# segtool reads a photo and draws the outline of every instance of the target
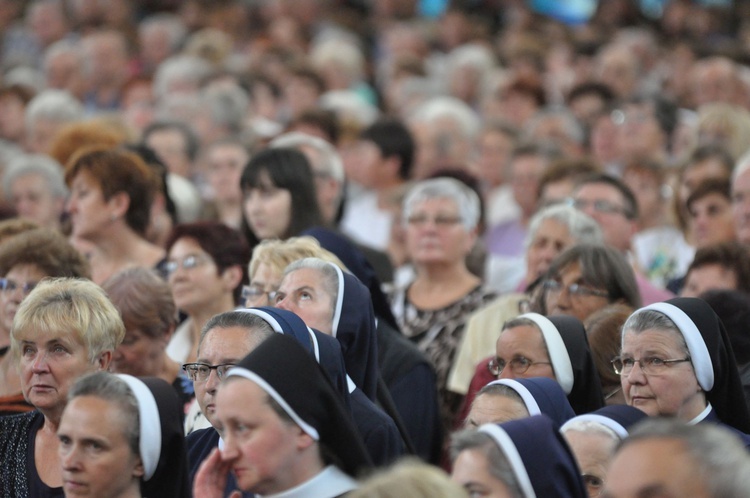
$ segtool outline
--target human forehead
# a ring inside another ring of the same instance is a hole
[[[551,218],[546,218],[540,222],[532,238],[532,242],[543,239],[566,240],[571,236],[567,225],[557,219]]]
[[[500,335],[497,342],[497,349],[498,355],[511,355],[519,352],[532,353],[540,353],[547,354],[542,334],[537,327],[529,325],[518,325],[501,331]]]
[[[598,182],[593,182],[591,183],[584,183],[576,188],[573,195],[576,199],[593,200],[604,200],[625,203],[624,195],[615,187],[606,183]]]
[[[651,351],[673,352],[677,353],[680,349],[684,348],[684,340],[677,331],[665,329],[651,328],[638,332],[628,329],[623,330],[622,339],[622,353],[629,353]]]
[[[60,424],[59,432],[64,433],[73,430],[81,433],[82,438],[89,434],[98,437],[104,437],[110,439],[119,439],[123,441],[127,440],[128,423],[125,418],[125,414],[120,406],[113,402],[94,395],[76,396],[68,402]],[[107,423],[99,423],[105,421]]]
[[[207,360],[210,362],[218,362],[230,360],[239,360],[251,351],[251,347],[253,331],[249,328],[238,326],[230,327],[215,327],[207,331],[200,343],[198,354],[198,360]]]
[[[442,213],[446,212],[457,213],[459,209],[458,203],[452,198],[444,196],[438,197],[426,197],[415,201],[411,207],[411,212],[414,213],[440,212]]]
[[[327,294],[325,285],[323,283],[323,274],[319,269],[313,268],[297,268],[286,273],[283,277],[280,286],[280,290],[287,292],[293,291],[303,287],[306,287]]]
[[[216,416],[224,423],[231,419],[248,421],[270,417],[280,418],[273,410],[268,402],[268,394],[256,383],[243,377],[235,376],[230,376],[219,387],[216,398]]]
[[[169,251],[169,257],[174,258],[175,256],[188,255],[207,254],[196,239],[185,236],[176,240]]]

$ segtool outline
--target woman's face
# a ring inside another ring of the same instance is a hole
[[[566,315],[573,316],[583,321],[596,311],[609,304],[609,300],[606,289],[596,287],[587,283],[584,279],[582,267],[578,262],[573,262],[560,270],[558,278],[553,279],[560,283],[560,289],[544,289],[545,304],[548,315]],[[572,285],[577,285],[579,292],[571,294],[570,289]]]
[[[61,413],[66,404],[68,391],[75,381],[85,374],[107,368],[111,359],[111,352],[103,352],[94,363],[89,361],[87,349],[76,333],[53,329],[49,331],[35,331],[20,336],[20,367],[22,391],[26,400],[44,413]]]
[[[74,178],[70,186],[70,194],[66,206],[72,225],[72,236],[87,239],[95,238],[99,234],[107,227],[111,225],[113,220],[121,214],[117,209],[115,197],[105,201],[101,186],[90,173],[81,170]]]
[[[0,291],[0,320],[2,320],[2,328],[9,334],[18,307],[23,300],[38,282],[48,275],[42,271],[38,266],[31,264],[20,264],[12,267],[4,277],[8,282],[6,288]],[[16,288],[11,290],[11,286]]]
[[[527,325],[515,326],[502,331],[496,343],[496,352],[497,358],[504,361],[505,366],[497,378],[505,379],[540,377],[547,377],[557,381],[541,331],[534,327]],[[525,360],[531,363],[526,372],[518,372],[516,365]]]
[[[162,362],[170,334],[166,334],[158,338],[151,337],[138,329],[128,329],[122,342],[113,353],[112,366],[112,371],[138,377],[157,376],[161,373]]]
[[[242,196],[240,181],[243,169],[249,159],[248,153],[238,144],[228,143],[212,146],[207,154],[206,165],[208,172],[208,179],[216,200],[220,202],[231,202],[238,203]]]
[[[233,289],[227,278],[219,274],[218,269],[211,256],[201,248],[197,241],[188,237],[183,237],[175,242],[169,251],[168,258],[169,262],[175,263],[175,270],[169,273],[168,281],[171,287],[174,301],[178,308],[188,314],[195,314],[221,300],[228,294],[232,293]]]
[[[690,206],[689,212],[690,216],[690,224],[696,247],[700,248],[709,245],[730,241],[735,238],[735,232],[732,214],[732,208],[730,200],[718,193],[711,193],[693,202]]]
[[[406,243],[407,251],[414,263],[418,265],[443,264],[451,264],[463,261],[465,257],[471,249],[476,238],[474,231],[468,232],[462,222],[456,202],[447,198],[435,198],[421,201],[417,203],[406,221]]]
[[[127,423],[118,406],[101,398],[94,396],[79,396],[70,401],[63,414],[58,431],[59,444],[58,452],[62,468],[63,487],[66,496],[123,496],[134,491],[139,491],[141,477],[145,474],[140,456],[133,452],[123,428]]]
[[[553,219],[544,219],[540,224],[529,245],[526,253],[527,267],[527,282],[532,282],[542,275],[549,267],[553,259],[565,249],[575,242],[572,238],[568,229],[563,223]]]
[[[688,357],[676,333],[657,329],[648,329],[639,333],[624,331],[621,358],[638,360],[629,373],[620,377],[627,404],[640,409],[650,416],[661,416],[676,417],[685,421],[691,421],[707,407],[704,393],[699,385],[691,361],[666,364],[656,372],[645,374],[641,367],[641,362],[646,358],[657,358],[662,360],[683,359]]]
[[[276,238],[283,238],[286,234],[291,222],[292,210],[292,199],[290,191],[275,187],[266,173],[261,175],[258,187],[247,190],[244,194],[243,209],[251,230],[257,238],[262,240]]]
[[[601,433],[591,432],[584,432],[576,430],[568,430],[563,434],[575,457],[586,484],[587,490],[590,498],[597,498],[602,491],[606,476],[606,471],[610,460],[615,450],[616,442],[613,438]]]
[[[484,497],[489,498],[512,498],[514,496],[505,484],[490,473],[488,460],[486,454],[478,449],[471,449],[460,452],[454,463],[452,475],[452,480],[462,486],[466,491],[470,498]]]
[[[250,287],[256,289],[256,295],[247,298],[245,302],[245,307],[275,306],[276,302],[272,298],[279,289],[282,279],[283,274],[273,266],[265,262],[261,262],[257,267],[254,274],[250,278]]]

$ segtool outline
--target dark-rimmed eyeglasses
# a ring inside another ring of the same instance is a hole
[[[4,292],[11,293],[20,288],[24,295],[28,295],[38,284],[40,282],[28,282],[20,283],[10,279],[4,278],[0,278],[0,290]]]
[[[543,284],[545,291],[549,294],[560,294],[565,287],[569,295],[577,297],[595,296],[596,297],[609,298],[610,296],[608,291],[596,289],[582,284],[574,283],[564,287],[560,281],[550,279],[545,281]]]
[[[628,376],[633,369],[636,363],[639,363],[642,372],[647,375],[658,375],[663,373],[671,367],[671,365],[691,361],[690,357],[675,359],[665,359],[655,356],[648,356],[640,359],[636,359],[628,357],[617,357],[612,360],[611,363],[616,374],[623,376]]]
[[[212,370],[216,370],[219,380],[223,380],[230,369],[236,365],[233,363],[228,363],[216,365],[211,365],[204,363],[187,363],[182,366],[182,368],[187,374],[190,380],[194,382],[203,382],[207,381]]]
[[[491,374],[497,377],[504,371],[505,367],[509,365],[512,372],[516,375],[521,375],[527,372],[531,366],[539,364],[552,364],[549,362],[535,362],[522,356],[518,356],[507,362],[503,359],[495,357],[488,363],[488,369]]]

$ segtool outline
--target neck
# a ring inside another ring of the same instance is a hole
[[[193,338],[197,341],[199,335],[202,328],[209,319],[218,314],[233,310],[236,306],[232,294],[228,294],[198,310],[188,312],[190,318],[193,322]]]
[[[446,285],[453,286],[460,282],[464,282],[470,279],[479,280],[477,277],[470,273],[462,263],[457,264],[433,264],[421,266],[417,266],[417,276],[416,281],[420,281],[424,284],[432,286],[442,286]]]
[[[170,384],[173,383],[179,374],[181,368],[180,364],[171,359],[164,351],[160,359],[161,364],[157,376]]]

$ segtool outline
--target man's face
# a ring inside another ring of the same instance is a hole
[[[208,331],[200,345],[196,362],[212,366],[227,364],[236,364],[253,349],[251,338],[252,332],[245,328],[236,326],[228,328],[215,328]],[[216,398],[217,390],[221,381],[218,377],[216,369],[212,369],[206,381],[194,381],[194,387],[197,400],[202,412],[212,425],[216,426]]]
[[[598,223],[604,235],[605,243],[621,251],[626,251],[630,249],[631,239],[636,229],[636,222],[626,216],[627,210],[626,202],[622,195],[615,187],[605,183],[588,183],[581,186],[575,191],[573,196],[577,207],[590,216]]]
[[[283,279],[277,294],[276,307],[293,312],[303,319],[308,326],[330,335],[332,331],[332,324],[334,305],[332,296],[324,287],[321,272],[315,269],[303,268],[289,273]]]

